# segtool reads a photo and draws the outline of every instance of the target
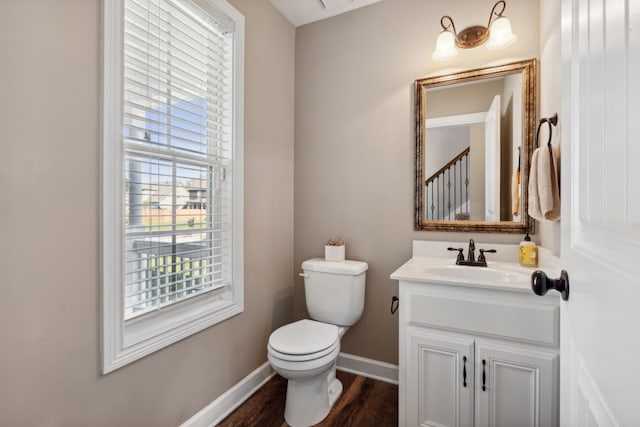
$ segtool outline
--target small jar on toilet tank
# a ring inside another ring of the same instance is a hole
[[[341,262],[345,260],[345,243],[343,239],[329,239],[325,245],[325,260],[328,261]]]

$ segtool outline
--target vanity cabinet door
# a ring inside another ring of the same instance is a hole
[[[512,345],[491,346],[476,341],[476,411],[476,427],[554,427],[558,425],[557,401],[558,397],[557,368],[558,353],[537,351]]]
[[[473,340],[443,333],[432,333],[409,327],[407,338],[407,353],[408,357],[406,399],[406,426],[470,427],[473,425],[474,359],[474,345]]]

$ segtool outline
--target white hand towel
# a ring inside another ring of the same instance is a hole
[[[539,148],[534,151],[532,156],[530,170],[528,185],[528,214],[536,220],[541,221],[544,219],[544,215],[541,210],[540,203],[540,199],[538,191],[538,168],[540,148]]]
[[[539,149],[537,173],[537,180],[538,194],[541,213],[545,215],[553,210],[554,208],[553,185],[551,177],[552,173],[552,160],[550,150],[545,146]]]
[[[560,207],[560,201],[559,188],[557,164],[556,156],[552,147],[548,145],[548,149],[543,151],[548,152],[549,162],[549,183],[551,191],[550,192],[550,197],[552,201],[551,206],[548,206],[548,209],[543,208],[542,210],[546,219],[550,221],[556,221],[560,219],[561,210]]]
[[[553,149],[550,145],[536,149],[532,158],[529,182],[529,215],[539,221],[545,220],[556,221],[560,219],[560,207],[559,188],[557,168],[557,163]]]

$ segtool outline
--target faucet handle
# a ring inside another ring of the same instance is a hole
[[[458,251],[457,260],[456,258],[456,263],[458,263],[462,261],[464,261],[464,257],[463,253],[464,249],[462,248],[460,248],[448,247],[448,250],[451,251]]]
[[[497,253],[497,250],[493,249],[479,249],[480,254],[478,260],[480,262],[486,262],[486,259],[484,253]]]

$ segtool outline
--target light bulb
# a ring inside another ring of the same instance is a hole
[[[497,50],[506,48],[512,45],[516,41],[517,37],[512,31],[510,21],[505,17],[501,16],[492,23],[490,30],[490,35],[487,44],[487,50]]]
[[[450,31],[444,30],[439,35],[437,39],[436,48],[432,55],[432,59],[436,61],[446,61],[454,58],[457,56],[458,52],[455,46],[455,40],[454,36]]]

